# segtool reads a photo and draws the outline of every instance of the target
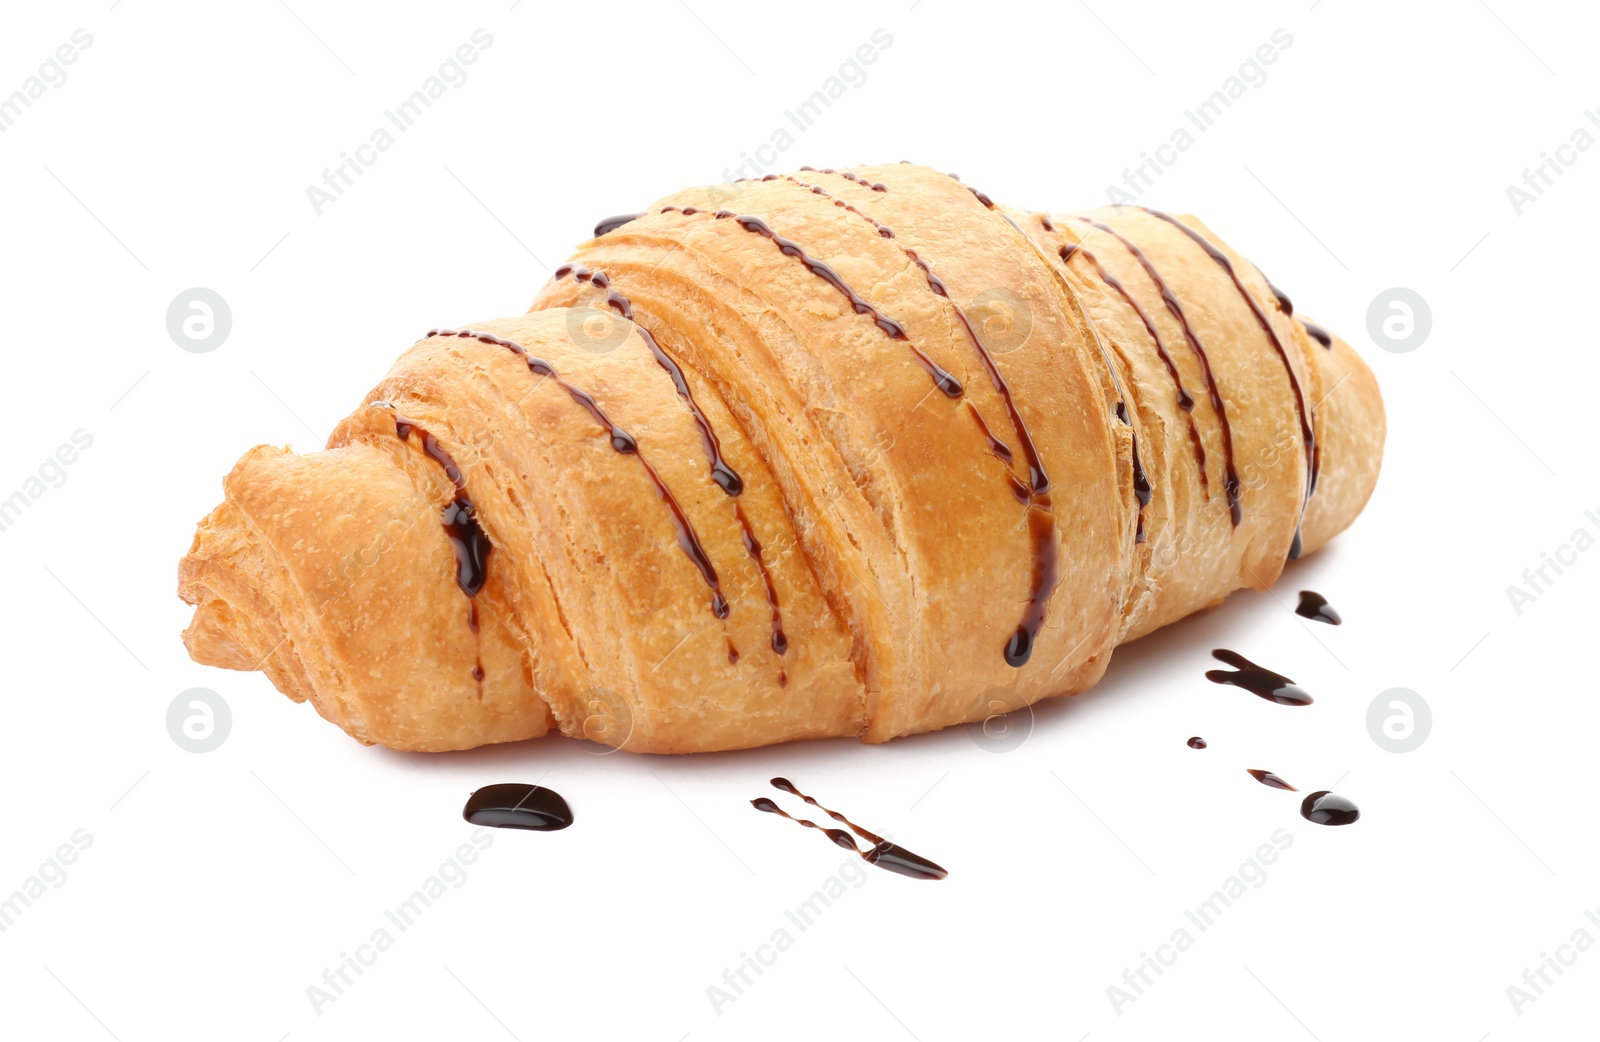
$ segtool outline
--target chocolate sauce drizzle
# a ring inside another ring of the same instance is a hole
[[[1301,815],[1307,820],[1317,824],[1332,826],[1339,826],[1353,823],[1360,818],[1360,810],[1353,801],[1326,790],[1310,793],[1302,802]]]
[[[916,250],[900,245],[905,255],[920,268],[930,289],[950,305],[1005,404],[1014,431],[1029,468],[1029,480],[1024,488],[1010,472],[1011,448],[995,438],[969,398],[968,403],[992,451],[1005,461],[1013,491],[1028,508],[1029,531],[1034,547],[1034,565],[1028,605],[1023,618],[1005,646],[1004,658],[1015,669],[1028,663],[1058,579],[1056,528],[1049,493],[1050,482],[1026,423],[1019,410],[1010,387],[961,306],[951,296],[945,283]],[[815,186],[790,178],[795,183],[872,223],[882,237],[893,239],[895,234],[877,220]]]
[[[799,790],[785,778],[772,778],[771,784],[782,791],[795,795],[847,827],[858,836],[873,846],[863,852],[848,832],[823,826],[809,820],[790,815],[769,798],[761,797],[750,801],[753,807],[762,812],[778,814],[803,826],[820,831],[839,847],[852,850],[868,862],[895,873],[918,879],[944,879],[949,874],[944,868],[855,824],[841,814],[825,807]]]
[[[1301,511],[1302,520],[1305,507],[1314,493],[1320,470],[1320,451],[1315,437],[1310,410],[1304,391],[1285,346],[1253,295],[1248,291],[1233,264],[1224,253],[1202,235],[1175,217],[1157,210],[1141,207],[1144,211],[1168,223],[1183,232],[1225,270],[1280,357],[1294,393],[1308,468],[1308,472]],[[1299,558],[1302,548],[1300,527],[1298,522],[1289,555],[1290,560]]]
[[[396,412],[393,417],[397,436],[408,443],[413,432],[420,434],[424,453],[442,468],[456,489],[453,498],[442,510],[441,522],[457,561],[456,582],[468,599],[468,624],[476,646],[473,678],[478,684],[479,698],[483,693],[482,684],[485,674],[482,664],[479,618],[475,599],[486,583],[488,560],[493,548],[478,519],[475,505],[468,494],[464,473],[434,435],[421,427],[415,421]],[[373,406],[393,408],[386,402],[373,402]]]
[[[1247,769],[1247,773],[1253,777],[1262,784],[1270,787],[1288,791],[1298,791],[1297,789],[1279,776],[1270,771],[1255,769]]]
[[[893,339],[906,343],[922,367],[932,378],[937,388],[949,398],[959,398],[963,391],[962,384],[912,343],[901,324],[885,315],[848,285],[830,265],[809,256],[798,244],[776,233],[762,218],[751,215],[735,215],[734,220],[742,229],[762,236],[772,242],[782,253],[799,261],[814,275],[826,281],[845,297],[856,314],[868,315],[881,330]]]
[[[1332,350],[1332,335],[1321,326],[1301,318],[1300,323],[1307,334],[1325,349]]]
[[[609,217],[597,223],[593,230],[594,237],[599,238],[647,214],[640,212]]]
[[[689,409],[702,435],[702,443],[712,466],[712,480],[730,497],[738,497],[744,489],[742,480],[722,458],[720,442],[709,420],[697,404],[677,363],[664,351],[651,333],[635,321],[631,300],[610,287],[609,278],[603,271],[589,272],[580,266],[563,266],[555,276],[559,278],[570,272],[580,283],[586,276],[592,285],[607,289],[607,304],[616,309],[623,318],[635,326],[656,360],[668,373],[680,398]],[[780,607],[776,587],[761,554],[761,547],[748,520],[736,501],[735,515],[742,528],[743,546],[760,572],[772,614],[773,623],[772,650],[779,655],[784,655],[788,648],[787,638],[782,628]],[[738,661],[738,651],[730,644],[730,665]],[[786,687],[787,673],[780,670],[779,684]]]
[[[676,498],[655,469],[640,451],[636,439],[612,421],[592,396],[564,380],[549,361],[531,355],[523,346],[513,341],[475,330],[434,329],[428,332],[427,337],[460,337],[506,348],[523,360],[530,372],[553,380],[608,433],[611,446],[617,453],[635,457],[650,479],[670,514],[680,547],[712,591],[711,607],[716,618],[725,619],[729,612],[728,603],[722,593],[717,574],[693,526]]]
[[[1177,296],[1141,248],[1108,224],[1081,216],[1078,220],[1115,237],[1139,263],[1160,294],[1167,309],[1179,323],[1188,344],[1200,362],[1210,402],[1218,418],[1225,456],[1224,486],[1233,526],[1238,527],[1242,520],[1241,485],[1236,471],[1232,436],[1224,402],[1206,351],[1193,329]]]
[[[1193,450],[1202,489],[1209,499],[1209,482],[1206,465],[1206,453],[1193,413],[1194,399],[1184,386],[1181,374],[1148,314],[1132,297],[1122,282],[1106,270],[1092,251],[1079,242],[1063,246],[1059,252],[1063,263],[1080,254],[1092,265],[1101,281],[1118,293],[1137,315],[1154,343],[1157,352],[1174,383],[1177,395],[1177,403],[1186,415]]]
[[[888,191],[887,187],[881,182],[871,182],[850,171],[838,171],[832,168],[824,168],[820,170],[809,166],[803,166],[798,169],[807,172],[814,172],[840,176],[848,180],[855,182],[876,192],[883,193]],[[769,180],[779,175],[768,175],[762,180]]]
[[[712,480],[730,496],[736,496],[743,491],[743,480],[722,457],[720,443],[710,422],[698,405],[677,362],[667,354],[650,331],[635,321],[631,300],[610,287],[609,277],[602,271],[591,272],[583,266],[564,266],[556,271],[557,280],[570,272],[577,282],[590,281],[595,287],[607,290],[606,304],[614,309],[637,330],[658,365],[667,372],[679,397],[687,406],[700,433],[701,440],[711,464]]]
[[[559,793],[536,785],[501,783],[481,788],[473,792],[463,808],[463,818],[470,823],[481,826],[540,831],[554,831],[567,828],[574,820],[569,806]]]
[[[1295,314],[1292,299],[1262,274],[1263,279],[1267,282],[1270,291],[1276,299],[1279,309],[1287,316],[1291,317]]]
[[[1256,664],[1236,653],[1225,649],[1215,649],[1212,657],[1235,667],[1236,671],[1210,670],[1205,675],[1208,680],[1218,684],[1238,686],[1264,699],[1281,705],[1296,706],[1310,705],[1314,701],[1311,695],[1288,678]]]

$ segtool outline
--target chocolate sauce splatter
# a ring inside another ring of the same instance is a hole
[[[1326,790],[1311,793],[1302,801],[1301,813],[1304,818],[1316,824],[1335,826],[1351,824],[1360,818],[1360,810],[1353,801]]]
[[[1295,787],[1274,773],[1269,771],[1256,769],[1247,769],[1247,772],[1259,782],[1266,786],[1288,791],[1298,791]]]
[[[568,804],[558,792],[535,785],[502,783],[478,789],[471,794],[463,809],[463,818],[470,823],[482,826],[540,831],[554,831],[564,829],[572,824],[573,816]]]
[[[463,472],[433,434],[423,429],[413,420],[396,413],[394,417],[397,437],[408,442],[413,431],[420,434],[424,453],[441,466],[455,487],[455,497],[443,508],[441,520],[457,559],[457,584],[468,598],[475,598],[486,582],[488,559],[493,548],[477,519],[475,506],[468,494]]]
[[[1238,686],[1264,699],[1288,706],[1302,706],[1312,704],[1314,700],[1311,695],[1288,678],[1258,665],[1236,653],[1225,649],[1215,649],[1212,655],[1217,659],[1235,667],[1237,671],[1211,670],[1205,674],[1207,679],[1218,684]]]
[[[1326,599],[1318,593],[1309,590],[1300,592],[1296,615],[1337,626],[1342,624],[1342,618],[1336,609],[1329,605]]]
[[[595,238],[603,236],[645,215],[645,213],[641,212],[610,217],[602,220],[594,228],[593,233]]]
[[[798,797],[844,825],[872,846],[866,851],[861,850],[851,835],[843,830],[829,828],[808,820],[790,815],[769,798],[763,797],[751,800],[751,805],[761,812],[778,814],[803,826],[820,831],[838,846],[855,852],[868,862],[895,873],[918,879],[943,879],[949,874],[944,868],[855,824],[841,814],[823,806],[814,799],[801,792],[786,778],[772,778],[771,783],[774,787]]]
[[[1207,748],[1207,742],[1203,737],[1195,736],[1188,739],[1187,744],[1190,748],[1199,750]]]

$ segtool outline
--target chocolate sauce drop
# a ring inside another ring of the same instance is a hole
[[[1203,737],[1195,736],[1188,739],[1187,744],[1190,748],[1199,750],[1207,748],[1207,742]]]
[[[1285,293],[1269,280],[1266,280],[1270,291],[1274,296],[1281,311],[1288,316],[1294,316],[1294,309],[1292,301]]]
[[[1310,337],[1318,342],[1325,349],[1332,350],[1332,336],[1326,329],[1312,322],[1302,319],[1301,323],[1302,327]]]
[[[944,879],[949,873],[939,865],[855,824],[841,814],[825,807],[799,790],[789,780],[779,777],[770,780],[774,787],[796,796],[843,824],[872,846],[863,852],[849,834],[842,830],[825,827],[811,821],[790,815],[769,798],[763,797],[751,800],[751,805],[761,812],[778,814],[803,826],[821,831],[838,846],[855,851],[866,861],[891,872],[919,879]]]
[[[1288,791],[1298,791],[1297,789],[1279,776],[1270,771],[1254,769],[1247,769],[1247,772],[1259,782],[1266,786]]]
[[[1205,674],[1207,679],[1218,684],[1238,686],[1264,699],[1288,706],[1302,706],[1312,704],[1314,700],[1311,695],[1288,678],[1258,665],[1236,653],[1225,649],[1217,649],[1212,652],[1215,658],[1235,667],[1237,671],[1211,670]]]
[[[463,818],[474,825],[540,831],[555,831],[572,825],[573,815],[564,798],[554,791],[540,786],[515,783],[501,783],[478,789],[471,794],[463,809]]]
[[[1336,626],[1342,625],[1342,617],[1327,601],[1322,595],[1313,591],[1301,591],[1296,613],[1300,616]]]
[[[1361,815],[1359,809],[1353,801],[1326,790],[1311,793],[1302,801],[1301,813],[1304,818],[1316,824],[1334,826],[1346,825],[1357,821]]]
[[[603,236],[645,215],[645,212],[635,213],[615,216],[604,219],[595,226],[593,232],[595,239]]]

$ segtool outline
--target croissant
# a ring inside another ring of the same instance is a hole
[[[1296,313],[1289,299],[1197,219],[1128,206],[1047,215],[1003,206],[946,173],[901,164],[787,174],[684,191],[603,225],[542,287],[527,314],[427,332],[314,454],[258,445],[239,459],[180,566],[180,596],[196,608],[183,640],[197,663],[264,672],[275,686],[362,741],[407,750],[453,750],[559,732],[635,751],[679,754],[841,735],[877,742],[983,718],[1095,684],[1116,646],[1221,600],[1237,587],[1267,588],[1291,557],[1317,549],[1350,524],[1375,487],[1385,430],[1375,377],[1347,344]]]

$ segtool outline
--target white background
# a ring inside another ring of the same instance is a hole
[[[1587,152],[1519,216],[1505,192],[1600,106],[1592,59],[1598,21],[1579,4],[1362,2],[1193,4],[742,3],[353,5],[122,2],[13,6],[0,36],[0,93],[10,93],[81,26],[94,43],[0,138],[4,359],[0,499],[19,489],[78,428],[94,442],[1,538],[0,898],[22,884],[79,828],[93,843],[0,937],[0,1034],[25,1039],[916,1038],[1562,1039],[1594,1035],[1600,950],[1585,951],[1537,1000],[1516,1010],[1506,990],[1581,927],[1600,942],[1593,792],[1597,711],[1593,653],[1600,552],[1585,553],[1518,616],[1506,590],[1600,511],[1592,454],[1597,381],[1594,260],[1600,154]],[[1025,742],[998,755],[962,729],[871,748],[840,741],[684,759],[600,756],[567,739],[432,757],[362,748],[254,675],[202,669],[184,656],[174,568],[236,456],[259,441],[311,450],[423,329],[517,313],[592,223],[685,185],[720,181],[881,26],[894,42],[780,160],[779,169],[916,159],[1017,205],[1060,210],[1093,205],[1280,27],[1294,43],[1140,201],[1199,214],[1318,318],[1359,346],[1379,374],[1391,423],[1383,477],[1367,513],[1328,550],[1289,569],[1273,595],[1249,593],[1119,652],[1098,689],[1038,709]],[[502,832],[454,888],[320,1014],[306,992],[469,837],[460,804],[482,783],[542,780],[570,798],[578,824],[556,834]],[[951,869],[939,884],[870,872],[802,934],[784,916],[847,864],[843,851],[746,805],[778,773]],[[494,41],[453,89],[319,217],[305,191],[480,26]],[[1280,828],[1293,846],[1139,998],[1116,1011],[1106,992]],[[1295,677],[1319,698],[1310,709],[1283,709],[1202,679],[1213,646],[1232,647]],[[195,285],[221,292],[233,309],[232,335],[209,355],[178,350],[164,325],[169,302]],[[1381,352],[1366,334],[1368,304],[1394,285],[1417,290],[1432,305],[1432,334],[1410,354]],[[1418,751],[1394,755],[1368,736],[1367,705],[1398,685],[1431,704],[1435,728]],[[167,705],[196,685],[218,691],[234,714],[228,741],[202,756],[168,738]],[[1294,796],[1254,784],[1248,766],[1351,796],[1364,818],[1343,830],[1303,822]],[[735,1001],[716,1010],[706,990],[783,927],[795,940]],[[1307,624],[1285,609],[1302,587],[1323,591],[1347,619],[1339,630]]]

